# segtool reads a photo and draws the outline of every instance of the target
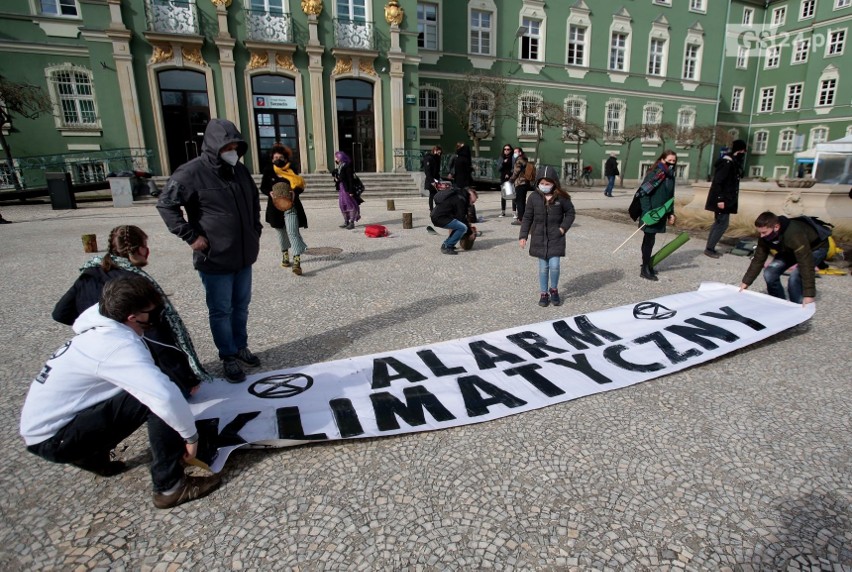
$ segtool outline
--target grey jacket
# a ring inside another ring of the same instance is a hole
[[[207,238],[210,246],[206,252],[193,251],[193,263],[196,270],[209,273],[232,273],[252,265],[258,257],[260,236],[262,230],[258,190],[248,169],[239,161],[233,168],[219,158],[219,150],[231,143],[237,143],[239,156],[245,155],[247,145],[232,122],[221,119],[212,119],[206,129],[200,156],[179,167],[172,175],[159,198],[157,209],[171,232],[191,245],[200,235]]]

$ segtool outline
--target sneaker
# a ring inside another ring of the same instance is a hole
[[[202,498],[220,486],[221,480],[218,474],[206,477],[194,477],[186,476],[177,491],[171,494],[153,493],[153,502],[155,507],[161,509],[171,508],[186,502]]]
[[[444,245],[441,246],[441,251],[443,254],[456,255],[458,254],[454,247],[448,247]]]
[[[705,249],[704,251],[704,255],[714,259],[717,259],[721,257],[721,254],[719,253],[714,250]]]
[[[546,307],[548,306],[550,302],[548,293],[541,293],[540,299],[538,303],[538,305],[542,307]]]
[[[499,216],[498,214],[498,218],[502,218],[506,217],[506,213],[505,212],[501,212],[501,213]]]
[[[549,290],[550,300],[553,306],[561,306],[562,302],[557,289],[556,288],[552,288]]]
[[[521,225],[521,224],[520,220],[516,218],[511,223],[511,225],[515,225],[517,226]]]
[[[247,348],[243,348],[238,351],[235,357],[247,365],[253,367],[257,367],[261,365],[261,360],[255,355]]]
[[[349,223],[350,222],[346,221],[343,223],[345,224],[339,225],[339,228],[343,229],[347,229],[349,225]]]
[[[288,251],[283,251],[282,256],[281,267],[285,268],[289,268],[291,266],[289,258],[289,254]]]
[[[223,368],[226,379],[231,383],[240,383],[246,379],[245,373],[237,361],[233,356],[222,360]]]

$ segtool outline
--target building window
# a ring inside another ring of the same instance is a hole
[[[687,44],[685,49],[683,73],[683,79],[690,80],[697,80],[700,58],[701,46],[696,44]]]
[[[800,12],[800,19],[806,19],[813,18],[815,12],[815,8],[816,0],[802,0]]]
[[[734,87],[732,91],[731,102],[730,110],[737,113],[742,112],[743,103],[744,87]]]
[[[367,20],[366,0],[337,0],[337,17],[353,22],[365,23]]]
[[[438,4],[419,2],[417,6],[418,38],[418,47],[428,50],[438,50]]]
[[[752,154],[764,154],[767,152],[769,139],[769,132],[764,130],[756,131],[754,135],[754,139],[752,147]]]
[[[852,6],[852,0],[835,0],[834,10],[845,8],[851,6]]]
[[[834,104],[837,84],[837,78],[828,78],[820,81],[816,106],[830,106]]]
[[[648,75],[656,75],[660,76],[666,74],[666,41],[659,38],[651,38],[651,43],[648,49]]]
[[[492,18],[493,14],[491,12],[476,10],[471,10],[470,15],[471,24],[470,41],[470,53],[480,55],[491,55],[491,34]]]
[[[690,5],[689,10],[695,12],[706,13],[706,0],[690,0]]]
[[[764,171],[763,166],[751,166],[749,172],[749,176],[752,178],[759,178],[763,177],[763,173]]]
[[[15,187],[15,182],[5,157],[0,164],[0,189],[11,189]],[[21,173],[17,159],[13,160],[15,173],[17,176],[18,181],[23,183]]]
[[[541,20],[524,18],[521,25],[526,28],[526,31],[521,39],[521,59],[532,60],[539,61],[541,53],[540,51],[541,37]]]
[[[420,90],[419,97],[419,126],[421,131],[435,133],[439,131],[439,113],[440,93],[437,89],[425,88]]]
[[[106,180],[106,176],[109,171],[108,166],[105,162],[93,161],[81,161],[75,158],[75,162],[68,164],[71,168],[72,180],[77,184],[102,182]]]
[[[775,92],[775,87],[770,87],[768,88],[762,88],[760,92],[760,103],[759,112],[771,112],[773,108]]]
[[[746,26],[750,26],[753,24],[754,16],[754,9],[750,8],[744,8],[742,20],[742,25]]]
[[[655,141],[659,139],[658,127],[662,121],[662,107],[656,103],[647,103],[643,109],[643,119],[642,123],[644,130],[643,141]]]
[[[739,46],[738,49],[736,63],[736,69],[747,69],[747,65],[749,53],[749,49],[744,46]]]
[[[63,17],[79,17],[79,10],[76,0],[40,0],[40,12],[42,15]]]
[[[627,34],[617,33],[613,33],[611,37],[611,41],[609,65],[609,69],[615,71],[626,71],[626,56],[628,36]]]
[[[693,108],[681,108],[678,113],[677,124],[678,140],[680,141],[684,140],[694,127],[696,113]]]
[[[772,21],[773,26],[777,27],[785,24],[786,18],[786,6],[782,6],[773,10]]]
[[[573,25],[569,25],[567,65],[586,66],[586,38],[587,28],[582,26]]]
[[[828,41],[826,49],[826,56],[842,55],[844,51],[846,29],[842,30],[835,30],[829,33]]]
[[[626,104],[622,101],[609,101],[606,106],[605,129],[605,135],[610,138],[618,136],[623,131],[625,119],[625,110]]]
[[[586,114],[586,102],[584,99],[576,98],[567,98],[564,103],[564,111],[566,119],[571,118],[575,119],[580,122],[585,122]],[[576,131],[569,132],[568,127],[568,121],[565,121],[566,126],[563,129],[563,139],[567,139],[576,140]]]
[[[485,136],[491,135],[493,123],[493,97],[491,93],[485,90],[481,90],[473,93],[470,99],[470,113],[469,122],[472,131],[478,135]]]
[[[809,148],[814,148],[817,144],[824,143],[828,141],[828,127],[818,127],[811,129],[810,135],[810,141]]]
[[[542,98],[539,94],[525,93],[519,98],[518,111],[518,136],[538,136],[538,120],[540,116]]]
[[[795,130],[789,129],[785,129],[780,132],[777,153],[792,153],[794,144],[795,134],[796,134]]]
[[[787,89],[785,103],[785,110],[796,110],[800,109],[803,86],[802,82],[795,84],[791,84],[787,85]]]
[[[793,57],[792,64],[805,63],[808,61],[808,56],[810,48],[810,38],[804,38],[794,42],[793,47]]]
[[[55,96],[55,102],[58,106],[60,126],[68,128],[81,128],[99,127],[91,72],[82,68],[71,66],[49,72],[49,79],[52,87],[50,95]]]
[[[767,49],[765,60],[765,69],[769,69],[778,68],[780,64],[781,54],[781,46],[772,46]]]
[[[671,0],[653,0],[654,4],[671,7]]]

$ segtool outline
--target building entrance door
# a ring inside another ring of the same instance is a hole
[[[336,103],[337,111],[338,139],[338,149],[346,153],[352,159],[355,172],[375,172],[376,168],[375,124],[373,100],[373,84],[367,81],[346,79],[338,81],[336,85],[337,91]]]
[[[298,124],[296,106],[295,80],[287,77],[272,75],[259,75],[252,77],[252,93],[256,132],[258,161],[261,172],[271,164],[270,150],[275,143],[290,147],[293,151],[292,164],[298,172],[302,169],[298,139]]]
[[[209,103],[205,75],[199,72],[184,70],[168,70],[158,73],[158,78],[164,128],[168,153],[169,169],[171,173],[184,163],[198,156],[201,152],[204,132],[210,119]]]

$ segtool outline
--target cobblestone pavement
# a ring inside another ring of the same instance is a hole
[[[49,354],[70,336],[70,329],[50,320],[50,310],[84,263],[80,234],[95,233],[103,250],[109,228],[124,223],[137,224],[150,234],[151,273],[169,294],[189,327],[202,358],[218,372],[199,279],[190,266],[190,248],[168,233],[150,201],[117,210],[108,203],[85,203],[76,211],[52,211],[48,205],[3,205],[2,215],[16,224],[0,226],[2,394],[0,401],[0,570],[191,570],[469,570],[487,568],[506,570],[852,570],[852,394],[848,367],[852,277],[820,277],[816,316],[810,322],[715,361],[639,385],[485,423],[429,433],[234,454],[223,472],[224,485],[209,497],[165,512],[152,507],[144,429],[129,439],[120,455],[135,467],[114,479],[91,477],[73,468],[47,463],[26,452],[18,433],[19,411],[29,383]],[[249,329],[251,347],[271,369],[426,344],[602,309],[696,288],[704,279],[738,284],[748,260],[731,255],[714,261],[702,255],[703,240],[692,240],[661,264],[659,283],[639,279],[639,237],[613,256],[612,251],[634,227],[583,216],[581,209],[628,205],[626,191],[605,202],[598,191],[575,194],[580,214],[568,235],[568,256],[562,263],[563,307],[538,308],[536,262],[517,246],[517,227],[500,217],[498,195],[486,194],[477,206],[486,219],[474,250],[454,257],[440,255],[440,237],[427,235],[426,199],[397,199],[395,212],[376,200],[364,204],[364,221],[387,224],[394,236],[379,240],[341,229],[336,203],[307,201],[310,228],[303,234],[315,254],[305,256],[303,277],[281,268],[274,232],[265,228],[254,283]],[[402,211],[414,212],[414,230],[402,230]]]

